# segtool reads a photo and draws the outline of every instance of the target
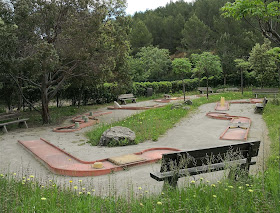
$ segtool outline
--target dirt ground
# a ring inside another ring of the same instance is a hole
[[[67,177],[52,174],[43,164],[35,159],[36,158],[16,142],[19,140],[35,140],[41,138],[45,139],[69,153],[84,161],[91,161],[133,153],[141,151],[145,149],[157,147],[170,147],[184,150],[210,147],[215,146],[228,145],[237,143],[239,141],[219,140],[219,137],[226,128],[229,121],[225,120],[217,120],[206,117],[206,113],[210,111],[214,111],[215,103],[211,103],[202,106],[194,113],[183,119],[178,123],[157,141],[147,141],[137,145],[121,147],[111,147],[113,148],[91,146],[86,143],[87,139],[83,133],[95,127],[89,127],[77,132],[69,133],[56,133],[52,131],[52,127],[45,127],[13,130],[6,134],[0,135],[0,173],[16,173],[20,176],[34,175],[38,181],[44,184],[50,179],[55,179],[58,185],[68,185],[70,180],[76,185],[81,184],[80,179],[84,186],[94,188],[97,195],[105,196],[111,194],[129,194],[131,189],[137,192],[138,186],[149,193],[159,193],[162,189],[163,182],[158,182],[150,177],[150,172],[159,171],[160,167],[159,163],[133,167],[125,171],[118,172],[109,175],[93,177]],[[261,140],[261,146],[256,166],[252,166],[250,172],[264,171],[264,160],[267,156],[269,152],[269,141],[267,135],[267,129],[261,115],[254,113],[254,104],[230,104],[230,111],[225,111],[230,115],[245,116],[251,118],[252,122],[248,137],[248,141]],[[126,110],[113,110],[111,114],[105,115],[99,118],[101,123],[107,123],[123,119],[124,118],[140,111]],[[211,182],[215,182],[224,176],[224,172],[214,172],[216,173],[204,174],[203,177]],[[154,101],[147,101],[135,104],[128,104],[128,106],[150,106],[156,104]],[[190,180],[182,177],[179,182],[179,186]],[[197,180],[201,176],[194,176],[190,178]],[[66,121],[62,126],[69,124],[71,121]],[[97,111],[109,111],[104,108]]]

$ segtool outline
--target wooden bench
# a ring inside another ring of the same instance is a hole
[[[118,100],[120,100],[121,104],[122,104],[126,105],[126,101],[128,100],[132,100],[132,103],[136,103],[136,99],[138,98],[135,98],[133,94],[123,94],[118,96]]]
[[[255,108],[254,112],[255,110],[255,113],[262,113],[264,108],[266,105],[268,101],[266,98],[266,96],[263,101],[263,103],[256,103]]]
[[[198,87],[198,90],[200,93],[201,94],[207,93],[207,87]],[[213,91],[211,87],[208,87],[208,91],[209,93],[213,93]]]
[[[259,94],[268,95],[272,94],[270,95],[274,95],[275,99],[276,97],[277,96],[279,92],[279,88],[263,88],[261,89],[252,89],[252,93],[254,94],[257,99],[258,95]]]
[[[9,113],[5,114],[1,114],[0,117],[0,121],[5,121],[2,123],[0,123],[0,128],[2,128],[4,133],[8,133],[7,126],[11,124],[18,123],[20,128],[23,124],[27,129],[28,127],[28,126],[26,122],[29,119],[27,118],[21,119],[19,118],[20,114],[18,113]]]
[[[218,89],[217,91],[218,93],[225,92],[239,92],[239,88],[225,88],[223,89]]]
[[[246,175],[248,175],[250,165],[256,164],[256,161],[252,161],[252,157],[257,157],[260,144],[260,141],[253,142],[249,142],[236,144],[228,146],[213,147],[211,148],[185,151],[173,152],[174,153],[163,154],[160,172],[150,173],[150,176],[154,179],[158,181],[164,181],[168,186],[176,187],[178,179],[185,176],[189,176],[221,170],[230,169],[230,177],[236,178],[242,175],[233,170],[238,168]]]

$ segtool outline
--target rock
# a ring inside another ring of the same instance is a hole
[[[99,146],[117,146],[134,144],[136,143],[134,142],[136,137],[135,133],[133,131],[126,127],[116,126],[117,127],[113,127],[105,131],[102,135],[99,142]]]
[[[191,100],[187,100],[183,103],[187,105],[192,105],[193,104]]]
[[[186,110],[190,110],[190,107],[188,106],[184,106],[186,107],[182,107],[182,109]]]

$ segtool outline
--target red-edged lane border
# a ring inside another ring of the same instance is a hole
[[[145,110],[157,108],[163,107],[165,105],[157,105],[159,104],[151,106],[143,107],[125,107],[121,106],[121,108],[117,108],[112,106],[107,107],[107,109],[112,110]]]
[[[143,160],[135,162],[119,165],[117,165],[109,161],[108,158],[94,161],[83,161],[68,153],[52,144],[44,139],[40,138],[39,140],[25,141],[17,141],[22,145],[29,151],[39,160],[51,171],[56,174],[70,176],[80,176],[78,177],[87,176],[98,176],[107,174],[123,170],[129,167],[151,163],[158,161],[162,158],[162,154],[176,151],[180,151],[179,149],[169,148],[153,148],[144,150],[133,154],[140,156]],[[91,166],[96,162],[103,162],[103,168],[99,169],[96,169]]]
[[[251,119],[247,117],[237,116],[233,116],[226,113],[214,112],[209,112],[205,115],[207,116],[214,119],[226,120],[230,120],[230,122],[228,126],[224,132],[223,132],[219,138],[222,140],[231,140],[246,141],[248,137],[249,130],[251,125]]]

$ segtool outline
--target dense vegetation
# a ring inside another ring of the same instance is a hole
[[[199,78],[198,86],[206,86],[208,81],[209,86],[227,85],[240,86],[240,80],[245,87],[256,86],[275,87],[280,85],[280,73],[279,64],[280,59],[279,40],[279,1],[255,1],[239,0],[235,2],[226,4],[227,0],[198,0],[192,3],[188,3],[183,1],[171,2],[164,7],[143,12],[138,12],[131,16],[125,15],[125,0],[85,1],[66,0],[60,1],[20,0],[0,0],[0,48],[1,52],[0,63],[0,103],[10,110],[14,105],[19,111],[28,107],[41,113],[43,123],[51,122],[49,103],[54,99],[72,99],[72,105],[86,104],[91,96],[94,103],[101,103],[110,101],[116,98],[116,94],[133,92],[133,82],[148,82],[169,81]],[[184,75],[176,69],[173,62],[177,57],[190,63],[191,67]],[[114,89],[109,91],[111,98],[103,98],[107,83],[115,85]],[[211,62],[211,72],[203,68],[208,67]],[[262,35],[272,42],[263,39]],[[241,60],[245,62],[240,66]],[[208,53],[208,59],[204,58]]]

